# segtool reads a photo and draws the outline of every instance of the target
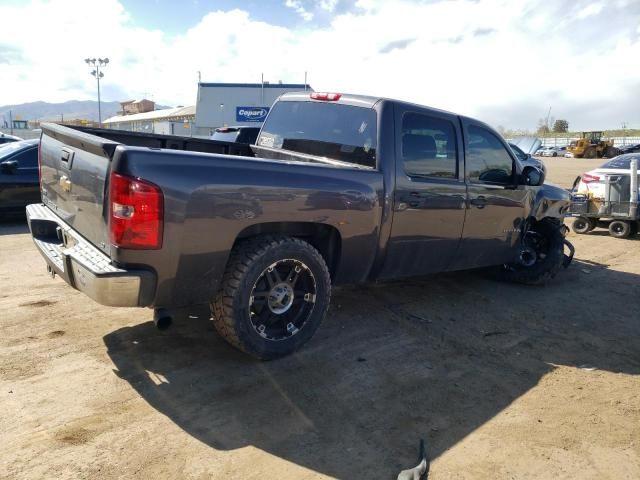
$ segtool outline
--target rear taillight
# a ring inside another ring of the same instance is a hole
[[[117,247],[137,249],[158,249],[162,246],[163,226],[163,194],[160,188],[154,184],[140,179],[112,172],[110,179],[110,211],[109,226],[111,243]]]
[[[600,177],[598,176],[585,173],[585,174],[582,175],[582,182],[585,183],[599,182],[600,181]]]
[[[341,98],[341,94],[339,93],[314,92],[310,93],[310,98],[314,100],[327,101],[337,101]]]

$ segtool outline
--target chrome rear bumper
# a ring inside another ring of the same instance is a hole
[[[152,304],[156,280],[155,274],[150,271],[139,269],[132,270],[119,268],[112,265],[109,257],[81,236],[43,204],[31,204],[26,210],[28,224],[34,242],[47,264],[48,271],[53,275],[57,274],[73,287],[82,292],[100,304],[111,306],[140,307]]]

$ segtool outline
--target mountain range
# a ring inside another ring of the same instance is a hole
[[[0,106],[0,126],[9,121],[10,113],[14,120],[18,120],[61,121],[64,116],[64,120],[81,119],[98,121],[98,108],[97,101],[89,100],[82,101],[76,100],[72,100],[60,103],[52,103],[40,101],[26,103],[15,105]],[[115,115],[120,108],[120,103],[116,101],[106,102],[102,101],[101,106],[102,118],[103,120]],[[156,109],[160,109],[171,108],[165,106],[156,105]]]

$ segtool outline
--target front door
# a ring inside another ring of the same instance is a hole
[[[507,263],[514,260],[527,207],[526,202],[528,194],[523,187],[518,187],[515,158],[503,139],[484,125],[468,120],[464,120],[465,146],[465,173],[468,190],[468,203],[461,245],[452,268],[459,269],[471,268]]]
[[[456,117],[445,113],[411,107],[400,107],[396,105],[395,117],[396,129],[396,181],[391,234],[383,267],[380,278],[396,278],[446,270],[455,255],[461,237],[465,213],[466,188],[461,171],[462,163],[460,159],[462,152],[460,125]]]

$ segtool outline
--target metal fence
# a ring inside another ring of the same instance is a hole
[[[548,146],[557,147],[568,146],[572,140],[574,140],[578,137],[559,137],[557,138],[540,138],[543,146]],[[640,144],[640,137],[611,137],[614,141],[614,146],[619,147],[625,145],[631,145]]]

